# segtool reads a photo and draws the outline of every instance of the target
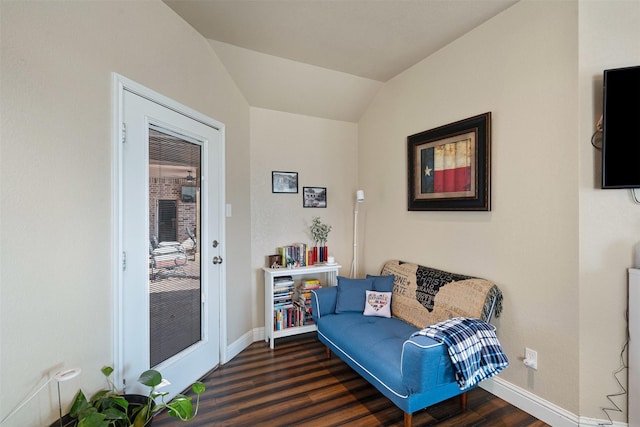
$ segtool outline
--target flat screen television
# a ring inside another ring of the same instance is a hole
[[[640,66],[604,70],[602,157],[602,189],[640,188]]]

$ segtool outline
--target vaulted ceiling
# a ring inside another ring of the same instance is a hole
[[[514,4],[518,0],[163,0],[166,4],[208,40],[252,106],[262,107],[357,122],[361,113],[382,84]],[[336,99],[343,99],[346,105],[337,105]]]

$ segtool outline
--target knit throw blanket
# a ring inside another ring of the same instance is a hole
[[[495,333],[495,327],[479,319],[458,317],[425,327],[413,335],[425,335],[445,344],[447,348],[455,371],[456,379],[461,389],[465,389],[474,386],[483,380],[494,376],[508,366],[508,360],[502,349]]]

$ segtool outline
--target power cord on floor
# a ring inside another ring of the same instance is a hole
[[[626,395],[627,394],[627,390],[618,377],[621,372],[625,371],[628,367],[625,357],[625,353],[628,349],[629,339],[628,327],[626,333],[626,339],[620,354],[620,367],[612,374],[618,384],[621,390],[616,393],[606,395],[607,399],[612,403],[613,407],[601,408],[607,417],[609,423],[597,423],[602,426],[607,425],[614,425],[609,412],[617,412],[621,413],[624,411],[614,402],[613,398]],[[628,325],[628,310],[625,315]]]

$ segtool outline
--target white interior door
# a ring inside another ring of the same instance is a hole
[[[180,392],[220,363],[221,292],[224,275],[224,216],[220,214],[224,199],[223,160],[223,134],[214,121],[208,122],[195,117],[193,112],[164,98],[159,100],[124,89],[122,96],[122,127],[126,134],[121,147],[120,206],[120,243],[122,251],[122,263],[116,300],[116,379],[126,385],[126,392],[148,392],[136,381],[140,373],[150,368],[158,369],[172,384],[163,390],[173,395]]]

